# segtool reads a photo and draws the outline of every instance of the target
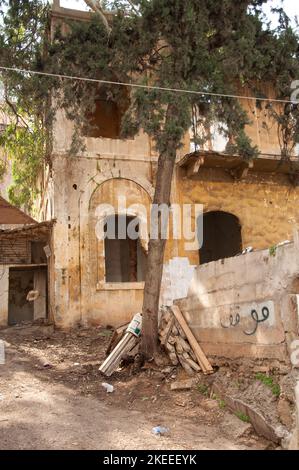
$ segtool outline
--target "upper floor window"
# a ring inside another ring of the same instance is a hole
[[[121,137],[121,129],[122,119],[128,107],[128,100],[125,90],[118,103],[111,95],[106,88],[101,88],[96,99],[93,111],[87,114],[88,125],[84,132],[85,137],[118,139]]]

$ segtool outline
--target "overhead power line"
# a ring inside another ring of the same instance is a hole
[[[115,81],[74,76],[57,74],[53,73],[36,71],[12,67],[8,67],[0,66],[0,70],[5,71],[10,71],[22,73],[49,77],[63,79],[80,81],[120,86],[143,89],[154,90],[168,92],[187,94],[225,98],[244,100],[260,101],[264,102],[288,104],[294,104],[294,100],[289,100],[265,98],[250,96],[217,93],[201,91],[173,88],[164,87],[123,82],[119,81]]]

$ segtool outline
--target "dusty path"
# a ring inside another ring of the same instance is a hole
[[[76,397],[74,393],[61,386],[45,386],[45,384],[31,378],[31,384],[23,387],[19,398],[14,398],[13,389],[11,398],[6,396],[1,405],[0,427],[1,431],[0,445],[1,449],[192,449],[242,449],[246,447],[232,442],[222,434],[222,430],[200,423],[196,425],[187,419],[176,420],[168,416],[164,418],[171,430],[169,437],[157,437],[151,434],[151,429],[156,423],[153,415],[142,415],[139,411],[113,410],[97,400],[89,398]],[[23,374],[19,374],[19,380],[26,382],[30,379]]]
[[[71,386],[67,381],[71,376],[71,369],[65,366],[65,382],[56,379],[57,370],[44,368],[38,361],[34,348],[30,349],[30,342],[16,337],[9,337],[6,350],[6,365],[0,365],[0,449],[136,449],[264,449],[268,444],[251,434],[242,437],[244,423],[226,411],[217,412],[219,417],[214,423],[208,417],[216,411],[205,412],[198,407],[189,415],[187,409],[170,402],[167,396],[167,408],[162,408],[163,402],[153,405],[135,397],[135,401],[128,405],[124,401],[136,388],[136,382],[129,382],[125,391],[121,392],[121,382],[116,383],[116,391],[109,396],[100,388],[101,378],[97,376],[95,381],[97,393],[84,395],[78,384]],[[166,425],[170,430],[168,437],[154,436],[151,432],[152,428],[158,425]],[[43,342],[39,350],[45,355],[46,347]],[[151,386],[159,387],[152,378]],[[66,347],[65,352],[71,354],[70,347]],[[59,347],[63,349],[63,344],[59,343]]]

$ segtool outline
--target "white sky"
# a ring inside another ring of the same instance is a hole
[[[297,15],[299,18],[299,0],[284,0],[283,5],[284,3],[284,8],[286,12],[289,16],[293,18]],[[88,10],[85,3],[84,0],[60,0],[61,4],[61,6],[69,8],[82,9]],[[266,5],[264,9],[266,13],[270,16],[270,4],[274,6],[280,6],[281,4],[281,0],[271,0],[271,3],[269,0],[269,5]]]

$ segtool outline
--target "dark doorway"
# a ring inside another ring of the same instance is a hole
[[[26,298],[29,291],[32,291],[34,287],[34,271],[32,270],[10,269],[9,274],[9,298],[8,321],[8,325],[13,325],[18,324],[25,321],[33,321],[34,317],[34,302],[28,302]]]
[[[135,220],[135,217],[121,216],[112,216],[107,219],[107,223],[104,229],[107,233],[107,224],[111,223],[110,227],[114,227],[115,231],[115,239],[107,237],[105,239],[105,278],[106,282],[140,282],[144,281],[146,264],[146,254],[141,245],[139,237],[135,239],[130,239],[127,235],[127,229],[129,224]],[[139,233],[139,225],[136,225],[135,232]]]
[[[48,300],[47,281],[47,267],[32,267],[17,267],[9,269],[9,292],[8,315],[8,325],[15,325],[24,322],[29,322],[47,318],[47,304]],[[27,296],[30,291],[37,291],[38,295],[36,299],[31,301],[27,300]]]
[[[232,214],[219,211],[204,213],[203,220],[203,245],[199,252],[200,258],[200,264],[203,264],[214,261],[235,256],[242,251],[242,246],[241,227],[238,218]]]

